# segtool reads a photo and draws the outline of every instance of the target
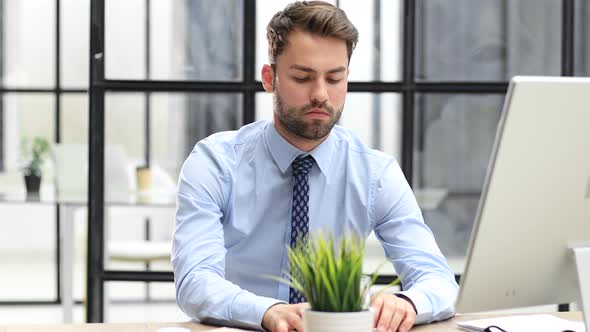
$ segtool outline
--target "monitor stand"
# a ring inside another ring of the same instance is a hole
[[[581,247],[577,248],[573,248],[576,263],[578,279],[580,294],[580,298],[586,329],[588,331],[590,331],[590,247]]]

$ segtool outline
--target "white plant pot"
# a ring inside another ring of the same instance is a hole
[[[303,316],[304,328],[305,332],[369,332],[373,331],[373,314],[371,311],[351,312],[322,312],[309,310],[305,310]]]

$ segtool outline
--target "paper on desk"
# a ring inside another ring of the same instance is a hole
[[[499,317],[467,321],[457,323],[459,328],[466,331],[474,331],[472,332],[482,331],[486,328],[493,325],[497,326],[509,332],[526,332],[530,331],[543,332],[560,332],[565,330],[569,330],[577,332],[586,332],[583,322],[574,321],[563,319],[547,314],[540,314],[536,315],[501,316]]]

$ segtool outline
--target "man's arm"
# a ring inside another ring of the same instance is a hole
[[[198,144],[184,164],[179,178],[177,194],[177,208],[172,257],[172,265],[174,270],[177,302],[184,312],[192,318],[211,323],[260,329],[263,316],[268,308],[279,301],[275,299],[258,296],[241,288],[225,279],[225,248],[222,222],[223,212],[229,193],[231,180],[228,170],[211,146],[205,141]]]
[[[401,279],[404,290],[401,294],[410,299],[417,311],[416,324],[427,323],[448,318],[454,315],[454,306],[458,289],[454,276],[436,243],[433,234],[423,220],[422,214],[414,196],[398,164],[392,160],[384,169],[374,188],[373,220],[375,221],[374,230]]]

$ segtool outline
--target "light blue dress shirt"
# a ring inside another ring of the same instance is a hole
[[[178,184],[176,222],[172,257],[178,305],[191,317],[214,323],[260,329],[264,313],[272,305],[281,301],[288,302],[289,287],[264,276],[284,276],[289,267],[287,252],[290,241],[290,218],[292,198],[292,172],[290,164],[297,156],[306,154],[290,144],[278,134],[271,121],[259,121],[235,131],[217,133],[199,142],[183,165]],[[399,166],[393,157],[367,147],[351,131],[336,125],[325,141],[310,152],[316,162],[309,174],[310,197],[309,204],[310,233],[329,230],[337,235],[350,229],[367,235],[373,230],[398,273],[403,277],[404,295],[411,299],[417,310],[417,324],[451,317],[454,313],[454,303],[458,288],[453,274],[438,247],[431,231],[425,224],[414,196]]]

